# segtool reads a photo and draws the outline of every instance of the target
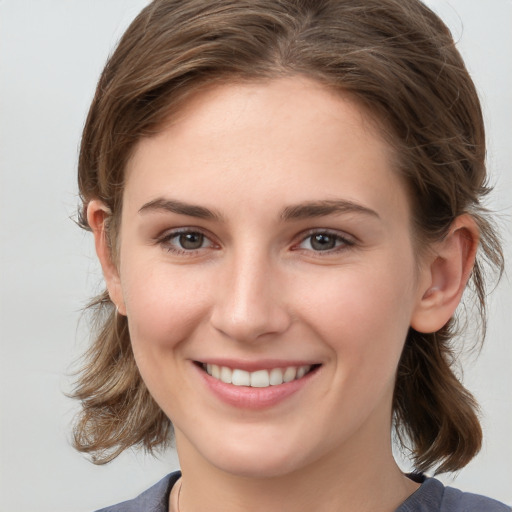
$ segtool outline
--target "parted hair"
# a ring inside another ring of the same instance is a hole
[[[414,236],[421,248],[443,238],[456,217],[469,212],[480,229],[480,246],[468,287],[479,317],[478,342],[484,338],[486,286],[490,269],[502,272],[503,258],[498,236],[481,201],[488,191],[485,162],[485,134],[479,98],[447,26],[419,0],[155,0],[145,7],[128,28],[103,70],[83,131],[78,170],[80,196],[79,225],[88,230],[86,211],[91,199],[100,199],[111,211],[106,232],[114,261],[122,203],[125,167],[139,139],[152,136],[178,111],[186,97],[215,82],[263,81],[286,76],[300,75],[315,79],[331,89],[353,98],[374,118],[396,153],[396,172],[402,176],[410,197]],[[417,470],[455,471],[466,465],[480,449],[482,437],[476,401],[457,376],[455,365],[460,345],[468,342],[454,317],[440,331],[427,334],[409,330],[397,372],[393,403],[394,427],[400,441],[409,450]],[[106,291],[88,305],[93,316],[93,342],[85,355],[73,395],[83,405],[74,425],[74,447],[90,454],[95,463],[106,463],[131,446],[141,446],[150,451],[170,442],[173,426],[150,395],[138,371],[132,351],[126,317],[118,314]]]

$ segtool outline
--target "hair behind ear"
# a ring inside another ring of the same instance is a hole
[[[451,321],[438,332],[425,334],[410,330],[402,355],[398,371],[393,404],[396,431],[403,447],[412,444],[412,455],[417,469],[422,472],[437,465],[436,473],[460,470],[480,451],[482,440],[482,432],[478,416],[478,407],[476,401],[469,391],[464,387],[452,370],[454,355],[449,343],[452,337]]]
[[[465,388],[453,370],[456,357],[454,350],[454,336],[461,333],[456,328],[455,306],[460,299],[456,283],[460,282],[459,292],[462,293],[468,281],[469,292],[475,296],[475,317],[479,328],[475,334],[475,342],[483,342],[486,330],[486,281],[483,266],[496,270],[498,281],[503,270],[503,256],[497,235],[489,220],[475,212],[458,217],[451,225],[451,231],[437,246],[439,252],[433,266],[429,267],[433,291],[425,295],[420,311],[408,334],[397,372],[393,405],[396,432],[403,447],[411,446],[411,452],[417,469],[423,471],[435,467],[437,473],[460,470],[479,452],[482,442],[482,433],[477,402],[470,392]],[[479,238],[479,246],[475,260],[476,242]],[[448,314],[451,319],[443,326]],[[453,237],[458,231],[458,242]]]
[[[164,448],[168,446],[172,429],[171,423],[150,395],[137,369],[130,342],[127,318],[116,311],[106,291],[89,304],[89,308],[95,311],[96,315],[103,319],[98,324],[97,336],[94,343],[85,355],[85,363],[80,372],[77,385],[71,396],[81,401],[82,409],[76,418],[73,430],[73,446],[79,451],[91,454],[92,462],[99,464],[108,463],[125,450],[136,445],[144,447],[148,452],[152,452],[158,447]]]

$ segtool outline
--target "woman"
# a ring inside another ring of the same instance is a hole
[[[75,446],[102,464],[133,444],[151,449],[168,443],[172,428],[182,468],[133,501],[106,510],[210,511],[293,510],[443,510],[510,510],[491,499],[458,492],[422,475],[425,470],[455,471],[467,464],[480,449],[482,436],[474,400],[452,372],[452,339],[456,331],[454,312],[469,281],[484,320],[485,262],[502,269],[500,244],[480,200],[486,193],[484,128],[476,91],[445,25],[419,1],[265,0],[177,1],[157,0],[144,9],[126,32],[103,71],[84,131],[79,166],[83,227],[92,230],[108,290],[94,302],[102,321],[75,394],[84,407],[75,429]],[[390,438],[393,428],[411,452],[418,474],[404,475],[392,457]]]

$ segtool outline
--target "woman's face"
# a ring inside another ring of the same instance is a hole
[[[404,341],[424,291],[411,240],[410,210],[405,189],[394,171],[390,150],[356,104],[332,93],[311,80],[294,77],[265,83],[224,85],[199,92],[157,136],[140,141],[128,166],[119,243],[119,284],[111,277],[108,287],[121,312],[127,314],[134,353],[140,372],[153,397],[173,422],[180,456],[241,475],[283,475],[323,461],[388,450],[395,374]]]

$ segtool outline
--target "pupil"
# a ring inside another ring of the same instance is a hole
[[[316,250],[322,251],[323,250],[327,250],[331,249],[335,247],[335,238],[327,234],[319,234],[312,236],[311,242],[311,246]]]
[[[194,249],[198,249],[202,246],[204,238],[202,234],[198,233],[186,233],[180,235],[179,240],[180,245],[185,249],[193,250]]]

